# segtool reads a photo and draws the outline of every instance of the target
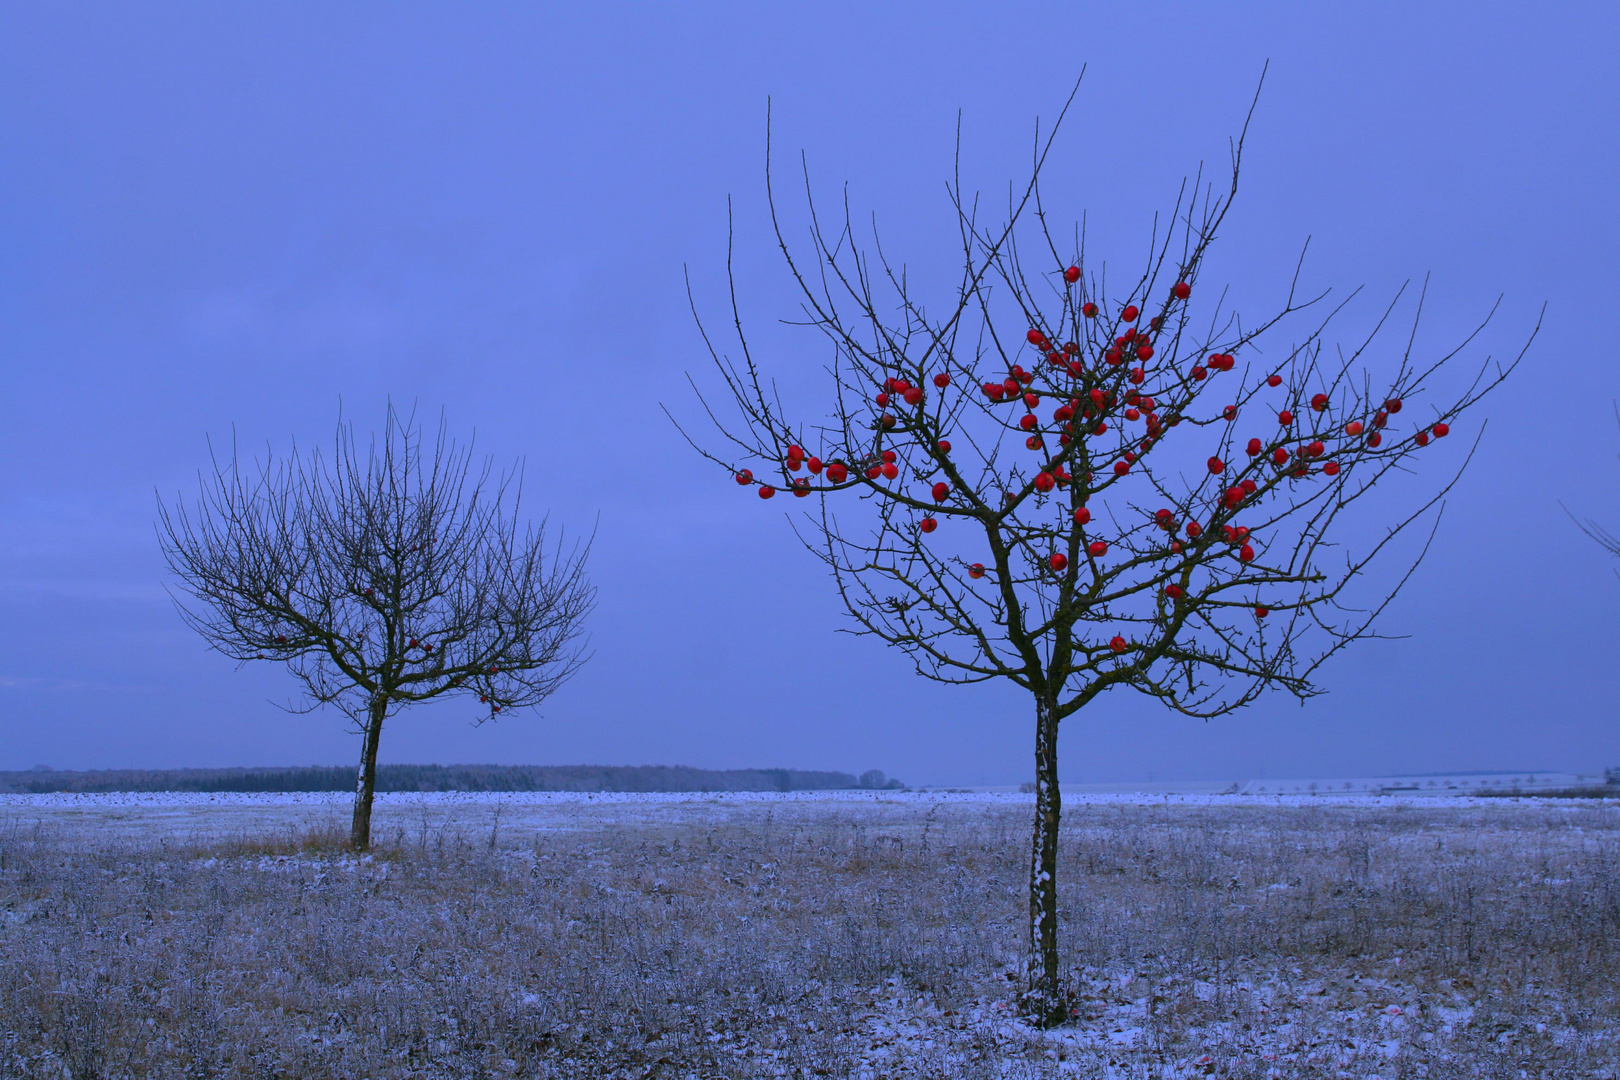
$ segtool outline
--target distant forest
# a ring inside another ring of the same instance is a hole
[[[378,765],[376,779],[377,792],[720,792],[901,789],[904,785],[874,769],[857,776],[845,772],[780,769],[709,770],[680,766],[606,766]],[[356,768],[345,766],[251,768],[64,771],[43,768],[0,773],[0,794],[145,792],[292,792],[353,791],[356,781]]]

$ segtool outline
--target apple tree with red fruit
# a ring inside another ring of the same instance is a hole
[[[303,700],[288,707],[301,712],[332,704],[351,718],[363,737],[350,836],[355,849],[369,847],[379,734],[388,715],[406,706],[446,695],[477,698],[480,721],[541,703],[583,663],[583,622],[594,605],[594,590],[584,573],[589,544],[547,547],[545,522],[527,526],[520,518],[521,489],[514,473],[495,475],[488,460],[475,469],[470,449],[450,442],[441,423],[436,440],[424,446],[421,428],[389,407],[383,436],[364,451],[356,449],[352,429],[340,424],[331,458],[297,453],[244,470],[235,455],[203,474],[195,503],[159,504],[159,535],[169,567],[193,602],[176,602],[184,619],[213,649],[241,663],[264,660],[283,664],[303,686]]]
[[[1428,391],[1480,331],[1441,355],[1420,360],[1411,337],[1386,350],[1383,336],[1401,296],[1348,349],[1329,349],[1325,333],[1343,305],[1299,295],[1297,267],[1274,312],[1257,322],[1240,318],[1204,279],[1205,257],[1236,195],[1243,137],[1233,142],[1229,183],[1186,186],[1145,264],[1118,290],[1049,227],[1039,181],[1062,116],[999,220],[987,222],[958,179],[949,188],[961,258],[942,304],[929,306],[876,239],[863,250],[848,210],[829,232],[806,183],[808,260],[787,243],[766,157],[766,188],[776,240],[802,298],[803,319],[833,345],[825,403],[794,416],[746,333],[732,276],[733,354],[698,324],[724,385],[725,408],[698,391],[722,441],[687,440],[752,494],[817,499],[800,537],[828,566],[855,628],[909,654],[920,674],[949,684],[1007,680],[1029,693],[1033,710],[1035,809],[1029,864],[1028,958],[1023,1007],[1036,1022],[1055,1023],[1069,1014],[1058,954],[1058,726],[1111,691],[1136,691],[1192,718],[1225,715],[1275,688],[1303,699],[1320,692],[1314,676],[1328,657],[1373,632],[1374,622],[1429,548],[1422,536],[1373,596],[1351,595],[1396,537],[1431,518],[1471,452],[1450,455],[1445,478],[1352,552],[1338,535],[1380,480],[1428,464],[1465,413],[1519,362],[1484,363],[1444,401]]]

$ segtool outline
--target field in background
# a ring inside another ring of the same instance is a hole
[[[341,850],[347,805],[336,796],[0,796],[0,1076],[605,1076],[642,1077],[867,1076],[1614,1077],[1620,1058],[1620,808],[1605,802],[1087,797],[1068,802],[1062,857],[1064,940],[1079,1004],[1071,1027],[1038,1034],[1010,1017],[1022,944],[1029,800],[1018,796],[845,793],[771,796],[395,795],[379,800],[376,854],[358,860]]]
[[[374,781],[378,792],[566,791],[679,792],[788,791],[901,788],[901,781],[888,779],[880,770],[869,770],[858,777],[850,773],[778,768],[717,770],[680,766],[622,766],[438,765],[381,764]],[[262,767],[161,769],[57,770],[42,766],[25,771],[0,771],[0,794],[168,792],[353,792],[356,782],[355,766]]]

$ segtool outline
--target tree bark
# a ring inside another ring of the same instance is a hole
[[[376,760],[381,728],[385,717],[387,698],[379,693],[372,701],[363,740],[352,819],[350,843],[357,850],[363,851],[370,847],[370,831],[375,782]]]
[[[1058,925],[1056,877],[1061,801],[1057,771],[1058,720],[1056,702],[1038,694],[1036,741],[1036,805],[1031,854],[1029,942],[1025,1007],[1030,1018],[1045,1028],[1067,1019],[1068,999],[1061,989],[1057,940]]]

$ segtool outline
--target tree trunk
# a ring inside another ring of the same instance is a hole
[[[375,782],[376,759],[381,729],[386,712],[387,698],[380,693],[373,699],[364,733],[353,812],[350,843],[353,848],[362,851],[370,847],[370,831]]]
[[[1036,807],[1031,852],[1029,945],[1027,965],[1027,989],[1023,1004],[1029,1017],[1045,1028],[1068,1019],[1068,996],[1061,988],[1057,942],[1057,858],[1061,803],[1057,771],[1058,721],[1055,702],[1037,695],[1036,770]]]

